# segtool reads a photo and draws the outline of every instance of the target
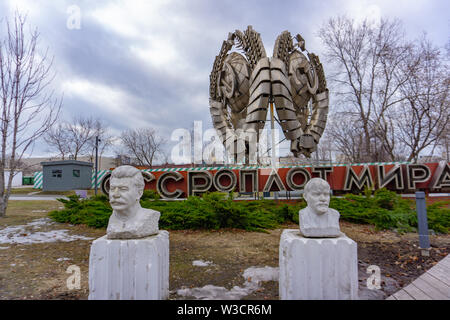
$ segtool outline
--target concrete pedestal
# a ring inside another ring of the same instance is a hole
[[[281,235],[279,255],[280,272],[279,281],[279,295],[281,300],[329,300],[358,299],[358,284],[357,243],[342,234],[339,238],[303,238],[298,229],[285,229]]]
[[[125,299],[136,300],[160,300],[168,298],[169,278],[169,233],[161,229],[158,234],[141,239],[123,240],[110,240],[105,236],[94,241],[91,246],[89,266],[89,287],[90,291],[89,296],[89,300],[121,300]]]

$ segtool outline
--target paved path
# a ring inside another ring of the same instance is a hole
[[[50,200],[55,200],[59,198],[69,199],[65,196],[59,195],[41,195],[37,196],[31,195],[11,195],[9,199],[10,200],[24,200],[26,201],[31,200],[29,201],[36,200],[45,200],[43,201]]]
[[[389,297],[385,300],[450,300],[450,255],[448,255],[433,267],[410,284]]]

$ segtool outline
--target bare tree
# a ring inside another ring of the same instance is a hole
[[[94,132],[92,137],[87,143],[87,150],[89,151],[89,155],[90,161],[95,162],[95,148],[96,150],[95,141],[95,137],[99,138],[98,146],[99,166],[101,168],[101,159],[103,155],[112,145],[115,137],[110,134],[106,125],[101,120],[97,119],[94,124]]]
[[[63,161],[69,154],[69,138],[65,123],[59,123],[54,126],[44,135],[44,139],[48,146],[50,151],[56,151]]]
[[[433,147],[433,151],[436,148],[441,151],[442,157],[442,158],[447,160],[448,162],[450,159],[450,127],[446,124],[442,133],[436,141]],[[445,70],[446,70],[447,80],[448,82],[448,76],[450,73],[450,40],[446,44],[445,48],[445,52],[446,52],[444,61],[445,61],[444,71]]]
[[[402,92],[407,99],[400,104],[399,112],[397,113],[398,133],[397,135],[400,141],[406,146],[408,152],[407,161],[417,160],[421,151],[438,143],[448,134],[448,125],[450,118],[450,112],[448,108],[450,104],[449,98],[450,78],[448,71],[448,67],[445,63],[438,48],[434,47],[424,35],[412,55],[412,59],[420,61],[417,66],[412,72],[406,71],[409,75],[408,80],[401,87]]]
[[[333,159],[334,143],[333,145],[332,137],[329,135],[328,130],[325,130],[320,141],[320,142],[317,147],[317,154],[320,161],[326,161],[331,163]]]
[[[349,153],[357,157],[356,161],[372,161],[382,155],[387,155],[387,159],[379,160],[395,160],[396,156],[395,124],[389,116],[392,108],[406,98],[400,94],[400,87],[407,81],[409,74],[401,67],[411,51],[411,45],[404,40],[401,24],[397,19],[392,21],[382,19],[377,23],[372,23],[366,20],[359,24],[353,20],[346,17],[331,18],[323,25],[318,34],[326,48],[325,57],[333,68],[334,74],[329,78],[335,89],[337,100],[342,107],[339,111],[348,113],[352,117],[357,116],[357,121],[352,125],[359,125],[358,137],[348,137],[349,142],[355,138],[362,139],[358,145],[363,149],[356,151],[347,150],[343,153]],[[341,135],[347,131],[350,135],[356,132],[347,129],[341,130]],[[379,144],[375,148],[374,138]],[[376,149],[383,151],[378,153]],[[347,143],[342,139],[343,144]]]
[[[58,152],[63,159],[67,156],[75,160],[81,156],[91,155],[95,146],[95,136],[99,135],[100,136],[105,135],[105,138],[101,145],[102,149],[106,148],[111,144],[110,137],[106,135],[106,128],[102,122],[98,119],[91,117],[76,116],[69,122],[62,122],[48,132],[44,137],[45,140],[50,148]]]
[[[163,156],[164,153],[163,146],[166,142],[166,140],[156,135],[155,130],[148,128],[139,128],[141,129],[128,130],[124,131],[121,136],[122,143],[124,147],[130,156],[130,157],[135,158],[135,164],[138,165],[148,166],[152,166],[155,160]]]
[[[96,120],[91,117],[76,116],[71,123],[67,123],[66,127],[69,137],[69,152],[71,156],[76,160],[80,156],[88,153],[89,142],[94,138],[96,130],[97,125],[96,124],[98,120]]]
[[[24,31],[27,18],[16,12],[12,21],[5,20],[5,37],[0,40],[0,93],[1,115],[0,131],[1,137],[0,182],[0,218],[5,216],[11,189],[12,179],[17,170],[17,166],[26,152],[30,153],[36,140],[43,136],[51,127],[55,123],[60,111],[62,99],[53,99],[54,92],[48,88],[54,77],[51,71],[52,60],[48,55],[48,50],[42,53],[38,51],[38,40],[39,34],[37,30],[30,30],[29,34]],[[10,177],[5,182],[5,171],[7,164],[7,155],[10,155],[9,163]]]
[[[338,161],[351,162],[351,163],[360,162],[363,157],[362,154],[364,151],[364,133],[363,126],[360,122],[358,115],[353,115],[347,112],[336,112],[330,115],[330,120],[327,125],[327,132],[336,149]]]
[[[436,142],[433,147],[433,150],[437,149],[441,151],[441,157],[447,161],[450,161],[450,130],[449,126],[446,126],[439,138],[436,141]]]

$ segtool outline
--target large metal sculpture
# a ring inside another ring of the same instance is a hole
[[[289,31],[284,31],[276,40],[272,58],[267,57],[260,35],[249,26],[245,32],[237,31],[229,34],[228,39],[224,41],[219,54],[215,59],[210,78],[210,110],[214,126],[222,142],[228,151],[236,157],[246,154],[248,160],[249,142],[245,135],[240,136],[238,132],[253,132],[259,142],[259,131],[264,128],[267,115],[268,107],[275,105],[279,123],[286,138],[291,142],[290,149],[295,156],[303,154],[308,158],[315,151],[326,124],[329,100],[323,68],[317,56],[306,51],[304,39],[298,34],[293,39]],[[241,50],[245,55],[232,51],[233,47]],[[237,146],[240,139],[242,147]]]

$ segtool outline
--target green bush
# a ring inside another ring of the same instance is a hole
[[[260,231],[266,229],[275,228],[282,223],[295,221],[295,217],[294,210],[290,210],[286,204],[277,204],[272,201],[233,201],[233,197],[220,193],[206,193],[202,198],[193,196],[184,201],[140,201],[143,207],[150,208],[161,212],[160,224],[161,228],[174,229],[205,229],[236,228],[255,231]]]
[[[112,209],[109,204],[107,197],[103,195],[97,196],[90,199],[82,200],[76,195],[68,196],[69,200],[57,199],[64,204],[65,209],[61,210],[51,211],[48,215],[57,222],[65,222],[73,224],[85,224],[91,227],[99,228],[106,227],[110,216],[112,212]]]
[[[269,200],[245,201],[234,201],[232,194],[228,195],[221,193],[206,193],[201,197],[193,196],[183,201],[161,201],[157,192],[150,190],[145,190],[141,200],[142,207],[156,210],[161,213],[159,224],[162,229],[176,230],[189,229],[206,229],[237,228],[252,231],[261,231],[278,227],[282,224],[293,222],[298,224],[298,212],[307,205],[302,199],[293,205]],[[357,223],[374,225],[378,229],[395,229],[401,232],[414,231],[417,226],[417,218],[413,202],[402,198],[398,194],[381,188],[372,195],[368,191],[361,195],[349,194],[339,198],[333,196],[329,205],[340,212],[341,220]],[[59,199],[64,205],[65,209],[50,212],[50,217],[59,222],[66,222],[74,224],[85,224],[92,227],[105,228],[112,211],[106,196],[102,195],[83,200],[75,196],[70,196],[69,200]],[[450,225],[450,200],[429,205],[427,210],[429,228],[441,233],[448,233]]]
[[[148,189],[143,191],[143,196],[142,194],[141,200],[156,200],[160,199],[160,195],[154,190],[153,190]]]
[[[389,210],[393,210],[396,205],[398,205],[400,200],[402,200],[400,196],[394,192],[388,190],[384,188],[375,191],[374,196],[374,201],[377,206],[384,209]]]
[[[173,230],[186,229],[206,229],[237,228],[252,231],[260,231],[277,227],[281,224],[287,222],[298,222],[298,208],[281,203],[266,200],[254,201],[233,201],[233,197],[220,193],[207,193],[200,197],[193,196],[184,201],[161,201],[158,194],[149,190],[145,190],[141,200],[142,207],[156,210],[161,213],[159,224],[160,228]],[[83,200],[76,196],[70,196],[69,200],[57,199],[64,204],[65,209],[50,212],[50,217],[59,222],[66,222],[74,224],[85,224],[96,228],[106,227],[112,211],[107,196],[99,196],[89,199]]]
[[[341,215],[341,219],[352,222],[359,223],[365,223],[374,225],[378,229],[396,229],[401,232],[405,232],[414,231],[417,226],[417,221],[416,214],[409,200],[403,199],[400,195],[383,188],[374,192],[372,197],[366,191],[364,196],[360,195],[348,194],[341,198],[333,198],[329,206],[339,211]]]
[[[450,205],[450,200],[442,201],[436,202],[429,206],[427,208],[428,225],[430,229],[434,230],[435,232],[444,233],[449,233],[450,225],[450,211],[449,207]]]

